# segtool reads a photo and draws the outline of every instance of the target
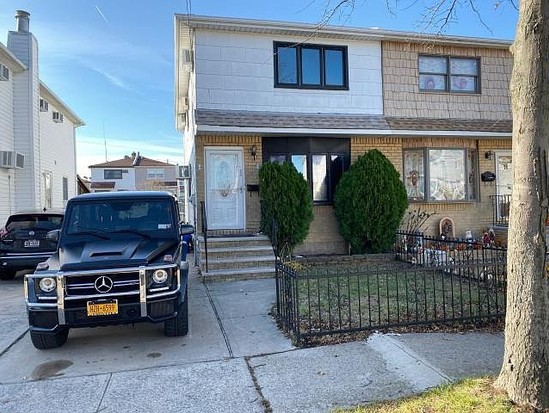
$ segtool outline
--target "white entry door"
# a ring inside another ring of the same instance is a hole
[[[206,186],[206,204],[208,228],[213,230],[226,229],[245,229],[245,221],[243,157],[243,152],[241,148],[208,148],[205,150]]]
[[[496,151],[496,194],[498,195],[497,210],[497,218],[508,218],[509,214],[509,206],[510,196],[512,192],[513,181],[512,160],[511,151]]]

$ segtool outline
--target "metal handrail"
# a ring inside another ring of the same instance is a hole
[[[492,225],[497,226],[508,226],[509,222],[509,216],[511,195],[507,194],[503,195],[494,195],[490,196],[492,203]]]
[[[205,202],[201,200],[201,222],[202,230],[204,241],[205,266],[206,272],[208,272],[208,249],[207,245],[208,231],[208,227],[206,209]]]

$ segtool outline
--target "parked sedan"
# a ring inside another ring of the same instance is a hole
[[[62,211],[47,210],[45,211],[25,211],[14,214],[9,217],[4,227],[0,231],[0,280],[6,280],[13,279],[17,271],[24,270],[34,270],[39,263],[48,259],[55,251],[57,246],[55,242],[47,239],[46,235],[49,231],[60,228],[64,215]]]

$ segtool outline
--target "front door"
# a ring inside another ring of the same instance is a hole
[[[208,229],[217,230],[226,229],[241,230],[245,229],[244,181],[243,164],[243,152],[241,148],[206,148],[205,152],[206,178],[206,205]]]
[[[498,219],[508,219],[509,214],[510,198],[512,191],[513,182],[512,165],[512,160],[511,151],[496,151],[496,192],[498,201],[497,204],[497,215]]]

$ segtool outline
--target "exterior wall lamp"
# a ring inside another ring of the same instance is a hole
[[[250,153],[254,160],[255,162],[256,158],[257,152],[257,147],[256,145],[252,145],[252,147],[250,149]]]
[[[492,151],[488,151],[483,155],[485,155],[485,159],[492,160],[493,160],[494,154],[494,152]]]

